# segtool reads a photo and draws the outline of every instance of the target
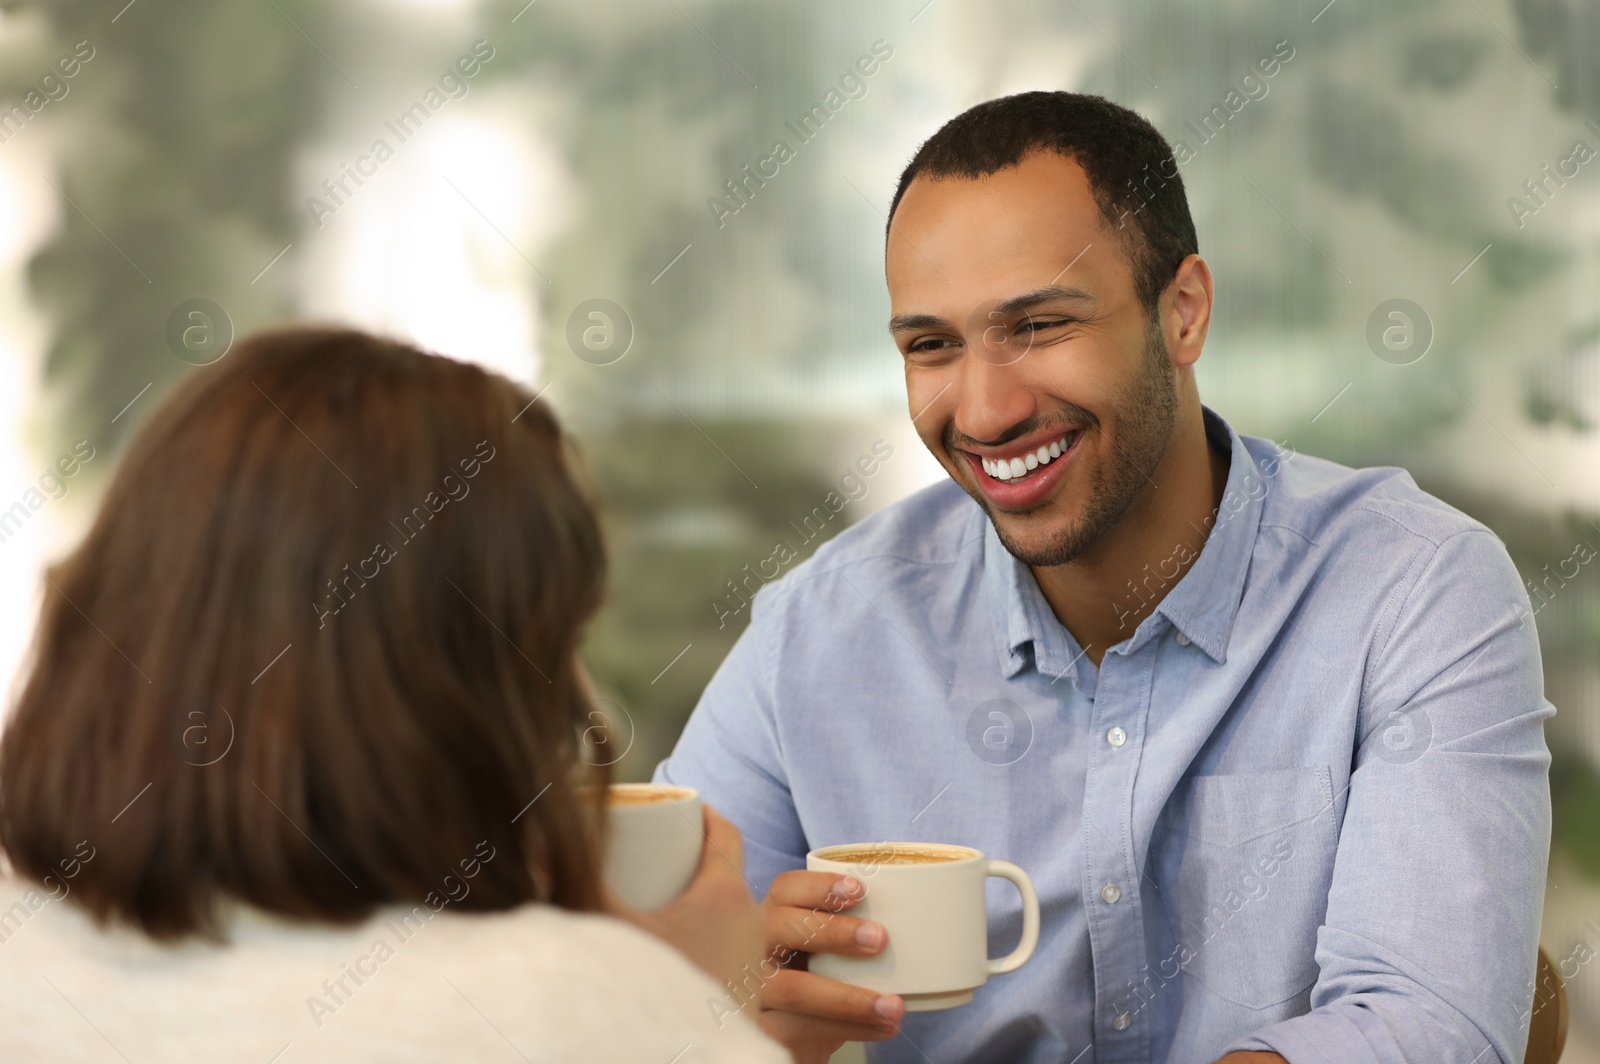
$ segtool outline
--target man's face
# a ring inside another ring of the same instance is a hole
[[[1178,404],[1164,335],[1140,304],[1119,234],[1104,225],[1082,169],[1054,153],[1033,153],[1018,165],[977,180],[915,178],[895,213],[885,264],[892,307],[891,331],[905,361],[908,403],[922,441],[956,481],[986,509],[1006,549],[1030,566],[1062,565],[1103,538],[1143,494],[1171,439]]]

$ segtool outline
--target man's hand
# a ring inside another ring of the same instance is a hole
[[[879,953],[888,942],[883,926],[840,913],[864,898],[864,888],[857,879],[832,873],[795,870],[776,876],[762,905],[770,964],[784,965],[762,984],[759,1023],[767,1034],[791,1050],[798,1064],[821,1064],[846,1041],[880,1041],[894,1036],[904,1012],[904,1001],[896,995],[880,995],[805,971],[808,955],[819,952],[861,957]]]

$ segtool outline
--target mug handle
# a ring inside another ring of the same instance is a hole
[[[1029,877],[1020,867],[1007,861],[989,860],[986,864],[986,877],[1004,878],[1015,885],[1021,895],[1023,903],[1023,925],[1021,939],[1015,950],[1004,958],[987,960],[987,972],[991,975],[1005,974],[1020,968],[1034,953],[1038,941],[1040,917],[1038,901],[1035,889]]]

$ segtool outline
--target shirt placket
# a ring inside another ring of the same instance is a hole
[[[1083,891],[1095,984],[1094,1040],[1096,1064],[1130,1063],[1149,1060],[1149,1031],[1153,1017],[1145,1003],[1150,999],[1143,980],[1148,970],[1142,916],[1143,895],[1133,852],[1132,789],[1142,753],[1154,655],[1148,645],[1143,652],[1117,648],[1107,653],[1101,664],[1091,718],[1090,749],[1085,789]]]

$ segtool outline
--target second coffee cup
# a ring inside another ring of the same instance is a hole
[[[809,971],[880,993],[902,995],[908,1011],[943,1009],[968,1003],[989,977],[1014,971],[1030,958],[1038,944],[1039,910],[1035,888],[1025,872],[1010,862],[986,859],[980,851],[965,846],[902,842],[841,845],[811,851],[807,856],[807,869],[849,875],[862,882],[866,896],[848,911],[849,915],[883,924],[889,944],[875,957],[851,957],[820,953],[809,958]],[[1003,959],[988,958],[985,880],[992,876],[1010,880],[1021,893],[1023,924],[1019,946]]]

